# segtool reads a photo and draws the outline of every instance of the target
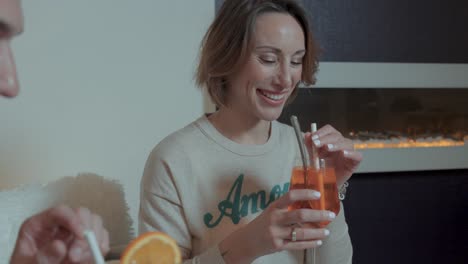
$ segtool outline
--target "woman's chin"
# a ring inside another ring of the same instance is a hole
[[[282,112],[282,108],[280,109],[272,109],[264,110],[260,111],[259,116],[261,120],[268,121],[272,121],[277,120],[280,116]]]

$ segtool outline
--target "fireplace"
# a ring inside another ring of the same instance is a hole
[[[358,172],[418,171],[423,170],[458,169],[468,168],[468,89],[451,88],[313,88],[301,88],[298,96],[293,103],[285,108],[279,121],[289,124],[289,116],[294,114],[299,118],[303,132],[309,130],[310,122],[316,122],[320,126],[330,124],[340,131],[347,137],[353,139],[355,148],[364,154],[364,159]]]
[[[280,120],[285,123],[289,123],[289,116],[293,114],[298,115],[303,131],[307,130],[311,122],[317,122],[319,126],[329,123],[353,140],[357,149],[363,153],[364,158],[358,170],[349,181],[348,191],[344,203],[345,212],[353,247],[353,263],[365,264],[370,263],[465,263],[467,244],[464,239],[468,234],[466,226],[468,219],[468,89],[432,88],[301,88],[297,99],[284,110]]]

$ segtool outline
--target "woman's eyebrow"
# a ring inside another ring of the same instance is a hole
[[[257,45],[256,50],[260,50],[265,49],[270,50],[276,53],[281,53],[281,50],[272,46],[267,46],[268,45],[264,46],[258,46]]]
[[[278,54],[282,53],[282,51],[281,50],[277,48],[272,46],[265,45],[263,46],[258,46],[254,49],[259,50],[266,49]],[[297,51],[292,55],[297,55],[301,54],[301,55],[305,53],[307,51],[304,49],[302,49]]]

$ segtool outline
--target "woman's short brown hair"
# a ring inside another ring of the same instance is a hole
[[[268,12],[275,12],[288,14],[295,18],[301,26],[304,32],[306,53],[303,59],[302,81],[308,84],[314,84],[316,80],[315,77],[318,67],[317,52],[317,47],[312,35],[305,10],[296,0],[225,0],[216,17],[210,26],[202,41],[199,58],[199,63],[195,77],[197,85],[202,88],[206,87],[209,95],[214,103],[219,107],[225,105],[226,99],[226,81],[227,77],[236,72],[245,62],[252,49],[251,45],[251,41],[254,30],[257,17],[262,14]],[[291,102],[299,92],[295,89],[289,98],[287,103]]]

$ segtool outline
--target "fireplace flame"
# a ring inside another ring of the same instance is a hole
[[[465,131],[457,131],[459,132],[449,134],[449,136],[431,133],[426,133],[422,135],[406,135],[400,132],[392,131],[379,132],[367,131],[360,131],[356,132],[352,131],[349,134],[349,138],[353,139],[354,149],[372,149],[395,148],[418,148],[451,147],[459,147],[467,145],[468,147],[468,133]]]
[[[379,141],[375,140],[363,141],[354,141],[354,145],[355,149],[368,149],[391,148],[413,148],[434,147],[457,147],[465,145],[465,141],[457,141],[449,139],[436,140],[432,141],[422,141],[410,139],[404,140],[402,139],[396,142],[392,141]]]

